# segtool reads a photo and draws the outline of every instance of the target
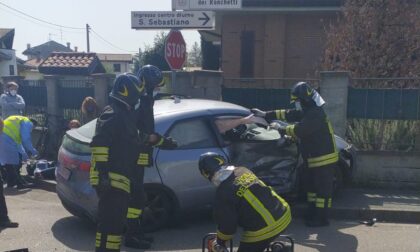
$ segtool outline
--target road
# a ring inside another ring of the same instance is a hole
[[[52,186],[42,189],[23,190],[19,191],[6,189],[6,199],[9,210],[9,216],[20,223],[19,229],[5,229],[0,232],[0,251],[22,248],[28,248],[32,252],[69,251],[90,251],[94,250],[95,230],[94,225],[71,216],[62,206]],[[300,219],[295,219],[287,231],[295,240],[297,244],[295,252],[330,251],[350,252],[354,251],[385,252],[389,251],[420,252],[420,225],[409,224],[377,223],[372,228],[353,221],[334,220],[328,228],[306,228]],[[201,237],[205,234],[215,230],[208,213],[193,214],[190,220],[183,221],[184,224],[173,227],[154,233],[155,241],[152,251],[201,251]],[[123,248],[122,251],[139,251]]]

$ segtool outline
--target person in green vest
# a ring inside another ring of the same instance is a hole
[[[34,126],[38,123],[34,120],[24,116],[14,115],[16,116],[10,116],[3,121],[4,125],[2,134],[0,136],[0,163],[5,167],[7,174],[7,187],[12,187],[17,186],[18,189],[24,188],[28,186],[24,180],[20,176],[19,172],[22,161],[26,161],[29,156],[38,156],[38,151],[33,147],[31,139],[31,133]]]

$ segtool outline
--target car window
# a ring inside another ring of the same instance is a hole
[[[178,122],[171,128],[168,135],[177,141],[178,147],[177,149],[197,149],[204,148],[217,147],[217,142],[208,122],[203,119],[193,119],[195,120],[190,120]]]

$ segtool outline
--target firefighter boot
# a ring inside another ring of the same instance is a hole
[[[139,220],[137,219],[129,219],[127,222],[127,231],[125,237],[125,246],[127,247],[139,249],[150,249],[151,247],[151,242],[147,241],[144,236],[144,234],[141,230]]]
[[[305,221],[305,225],[309,227],[320,227],[329,226],[328,215],[328,208],[316,208],[315,213],[316,213],[314,218],[311,220]]]
[[[307,208],[305,209],[304,218],[305,221],[310,221],[314,219],[315,217],[316,211],[315,202],[307,202]]]

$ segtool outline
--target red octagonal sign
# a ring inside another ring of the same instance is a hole
[[[176,30],[171,30],[167,37],[166,36],[165,47],[165,58],[167,62],[172,70],[177,70],[181,69],[186,59],[186,44],[182,35],[180,31]]]

